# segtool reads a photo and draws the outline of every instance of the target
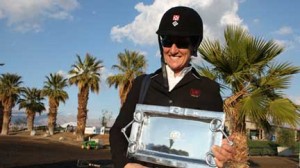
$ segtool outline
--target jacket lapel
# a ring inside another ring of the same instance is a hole
[[[174,88],[175,89],[182,86],[183,85],[184,85],[196,79],[200,79],[200,77],[194,68],[192,68],[192,70],[185,75],[182,79]]]

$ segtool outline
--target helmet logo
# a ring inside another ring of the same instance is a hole
[[[174,27],[178,25],[178,22],[176,21],[179,21],[180,15],[173,15],[173,22],[172,23]]]

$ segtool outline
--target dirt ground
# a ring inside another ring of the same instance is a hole
[[[102,168],[111,168],[111,157],[109,149],[108,135],[98,135],[90,138],[98,139],[105,145],[105,149],[91,150],[81,149],[81,142],[76,141],[76,136],[72,133],[58,133],[50,137],[46,136],[44,132],[37,132],[35,136],[30,136],[29,132],[23,131],[24,132],[12,133],[6,136],[0,135],[0,168],[65,168],[88,167],[88,162],[97,165],[95,166],[101,165]],[[299,164],[297,158],[279,157],[258,156],[256,157],[250,157],[249,163],[251,168],[298,168]]]
[[[252,156],[254,157],[250,157],[250,162],[249,160],[250,166],[252,168],[300,168],[298,160],[298,158],[288,157],[281,157],[259,156]]]
[[[66,132],[62,133],[58,133],[50,137],[45,136],[45,133],[41,132],[37,132],[35,136],[30,136],[29,132],[23,131],[24,132],[13,133],[6,136],[0,135],[0,168],[25,167],[31,168],[36,167],[80,167],[77,164],[78,160],[82,161],[86,161],[81,165],[86,165],[87,162],[100,164],[100,163],[104,165],[110,163],[111,158],[108,143],[108,135],[99,135],[91,138],[96,138],[101,140],[104,145],[106,145],[104,149],[93,150],[81,149],[81,142],[76,141],[76,136],[72,133]]]

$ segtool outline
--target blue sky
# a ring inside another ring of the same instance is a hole
[[[75,63],[77,54],[84,58],[87,52],[103,61],[105,67],[102,71],[102,81],[99,94],[90,93],[88,118],[99,118],[104,110],[112,111],[115,116],[119,112],[120,103],[117,90],[106,85],[105,78],[109,75],[117,72],[112,71],[111,66],[117,63],[117,55],[126,49],[137,51],[145,55],[148,62],[147,72],[149,73],[157,69],[160,65],[155,31],[158,26],[159,20],[164,12],[172,6],[183,5],[192,7],[200,13],[204,23],[204,37],[214,39],[223,39],[223,29],[228,24],[239,24],[245,26],[252,35],[262,37],[267,40],[272,39],[285,46],[285,51],[277,58],[279,62],[290,62],[294,65],[300,66],[300,21],[298,17],[300,13],[297,9],[300,5],[300,1],[294,0],[287,1],[277,0],[200,0],[148,0],[144,1],[134,0],[127,1],[121,0],[62,0],[0,0],[0,63],[6,63],[0,69],[0,73],[16,73],[22,77],[23,86],[42,88],[47,75],[58,72],[64,74],[67,78],[67,72],[71,69],[71,65]],[[77,96],[78,90],[75,86],[71,86],[65,90],[69,93],[69,99],[58,108],[61,115],[77,115]],[[290,89],[284,91],[287,97],[300,104],[300,79],[300,75],[294,75]]]

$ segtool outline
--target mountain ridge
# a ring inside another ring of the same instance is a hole
[[[17,123],[21,123],[26,124],[27,121],[25,112],[13,112],[12,115],[11,120],[11,124],[16,125]],[[74,115],[64,115],[58,114],[57,117],[57,121],[56,121],[58,125],[61,125],[65,123],[72,122],[77,122],[77,117]],[[44,113],[40,115],[38,114],[36,114],[34,122],[34,126],[47,126],[48,122],[48,114]],[[86,126],[101,126],[101,120],[99,119],[91,118],[90,120],[88,117]],[[111,119],[108,124],[108,126],[112,126],[114,119]]]

